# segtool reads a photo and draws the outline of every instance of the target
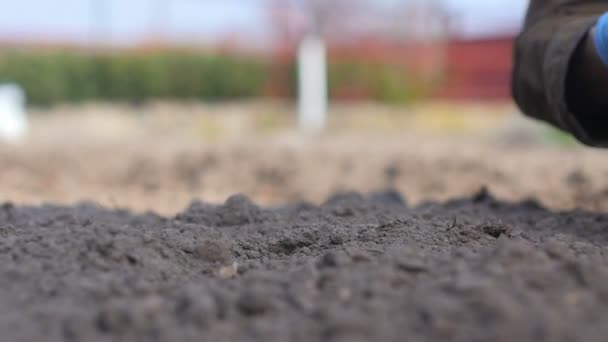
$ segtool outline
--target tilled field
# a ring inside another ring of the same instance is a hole
[[[489,138],[431,137],[410,130],[395,136],[324,136],[314,140],[291,134],[210,144],[172,134],[160,139],[162,131],[122,140],[102,136],[98,128],[109,116],[85,125],[46,116],[34,142],[18,147],[0,146],[0,341],[575,341],[604,341],[608,331],[608,268],[607,264],[608,230],[608,164],[603,151],[545,145],[517,136],[504,137],[490,131]],[[65,132],[89,132],[71,136]]]
[[[195,201],[188,209],[172,217],[107,210],[91,204],[68,207],[15,207],[7,203],[0,211],[0,329],[4,341],[400,341],[408,340],[449,341],[602,341],[608,332],[605,317],[608,312],[608,271],[606,256],[608,216],[581,211],[552,212],[533,201],[509,203],[496,200],[483,189],[474,197],[410,207],[397,192],[376,193],[365,196],[355,193],[336,194],[321,206],[303,204],[264,210],[243,196],[234,196],[218,207]]]

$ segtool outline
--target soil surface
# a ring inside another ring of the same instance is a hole
[[[277,208],[261,208],[244,196],[233,196],[220,206],[196,202],[173,218],[109,210],[87,203],[71,207],[48,206],[30,207],[4,204],[0,210],[0,330],[4,341],[443,341],[602,341],[608,333],[607,215],[580,211],[552,211],[531,200],[515,203],[497,200],[484,189],[470,198],[408,206],[403,196],[393,191],[363,195],[355,193],[337,194],[320,206],[305,203]]]
[[[244,135],[246,128],[233,131],[243,119],[252,120],[251,106],[222,109],[223,115],[193,114],[191,109],[169,107],[164,115],[87,114],[87,109],[75,108],[72,113],[34,116],[31,140],[21,146],[0,145],[0,341],[12,341],[515,341],[605,341],[608,334],[608,161],[604,152],[555,141],[539,141],[540,131],[484,127],[456,132],[424,132],[410,121],[397,125],[399,113],[373,117],[365,107],[358,120],[352,115],[332,115],[334,130],[315,138],[299,136],[292,131],[267,133],[272,117],[253,122],[262,132],[255,136]],[[220,128],[235,138],[212,141]],[[492,116],[484,112],[470,121],[476,125]],[[375,124],[380,131],[369,132]]]

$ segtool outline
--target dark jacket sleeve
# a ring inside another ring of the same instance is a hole
[[[566,90],[570,61],[577,48],[589,30],[601,15],[608,10],[608,0],[531,0],[523,31],[516,39],[512,89],[515,101],[525,114],[550,123],[571,133],[583,143],[596,146],[608,146],[608,129],[599,131],[592,128],[593,120],[580,120],[584,113],[571,113],[566,100]]]

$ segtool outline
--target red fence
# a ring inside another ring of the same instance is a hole
[[[437,89],[436,96],[448,98],[465,98],[502,99],[510,97],[510,84],[513,50],[513,36],[473,40],[453,40],[448,43],[446,52],[445,77],[443,84]]]
[[[513,35],[475,39],[453,39],[446,42],[414,43],[404,43],[374,38],[354,40],[350,42],[329,42],[329,58],[332,63],[376,63],[399,66],[408,74],[407,79],[427,88],[427,94],[435,98],[460,99],[482,99],[501,100],[510,98],[510,83],[512,63],[512,53]],[[269,86],[269,95],[284,96],[288,95],[285,74],[289,68],[285,66],[293,63],[295,56],[294,48],[287,43],[275,50],[274,56],[276,76],[272,77]],[[343,89],[335,89],[333,94],[340,99],[364,98],[369,95],[364,88],[351,89],[346,85]]]

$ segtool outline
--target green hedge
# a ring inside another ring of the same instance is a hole
[[[267,61],[244,57],[209,55],[181,52],[132,53],[112,54],[83,54],[72,52],[57,53],[23,52],[0,53],[0,82],[16,82],[24,88],[30,104],[46,106],[64,102],[78,102],[87,100],[142,101],[153,98],[196,99],[214,101],[246,98],[258,96],[268,85],[267,75],[273,74]],[[334,96],[344,89],[360,89],[373,100],[386,103],[405,103],[424,96],[424,90],[416,80],[409,77],[404,67],[369,63],[329,62],[329,85],[330,95]],[[271,86],[290,87],[290,94],[296,94],[295,69],[292,65],[291,84]]]
[[[352,63],[342,62],[340,63],[330,63],[328,70],[329,78],[329,84],[330,94],[338,89],[348,87],[361,89],[366,93],[374,100],[384,103],[400,104],[410,102],[425,96],[425,89],[421,82],[415,79],[404,66],[398,65],[391,65],[375,63]]]
[[[430,90],[428,85],[426,85],[410,73],[405,66],[376,63],[353,62],[347,61],[329,61],[328,68],[329,96],[336,99],[340,94],[344,94],[344,90],[351,90],[360,91],[362,95],[370,99],[381,103],[390,104],[404,104],[419,100],[427,96]],[[297,92],[297,68],[295,64],[291,65],[290,77],[291,87],[294,97]]]
[[[265,63],[249,58],[241,58],[229,56],[214,56],[185,53],[116,54],[98,55],[67,53],[22,53],[7,53],[0,57],[0,82],[16,82],[25,89],[30,104],[39,105],[50,105],[62,102],[76,102],[86,100],[114,100],[141,101],[151,98],[171,98],[217,100],[252,97],[258,95],[265,83],[266,67]]]

